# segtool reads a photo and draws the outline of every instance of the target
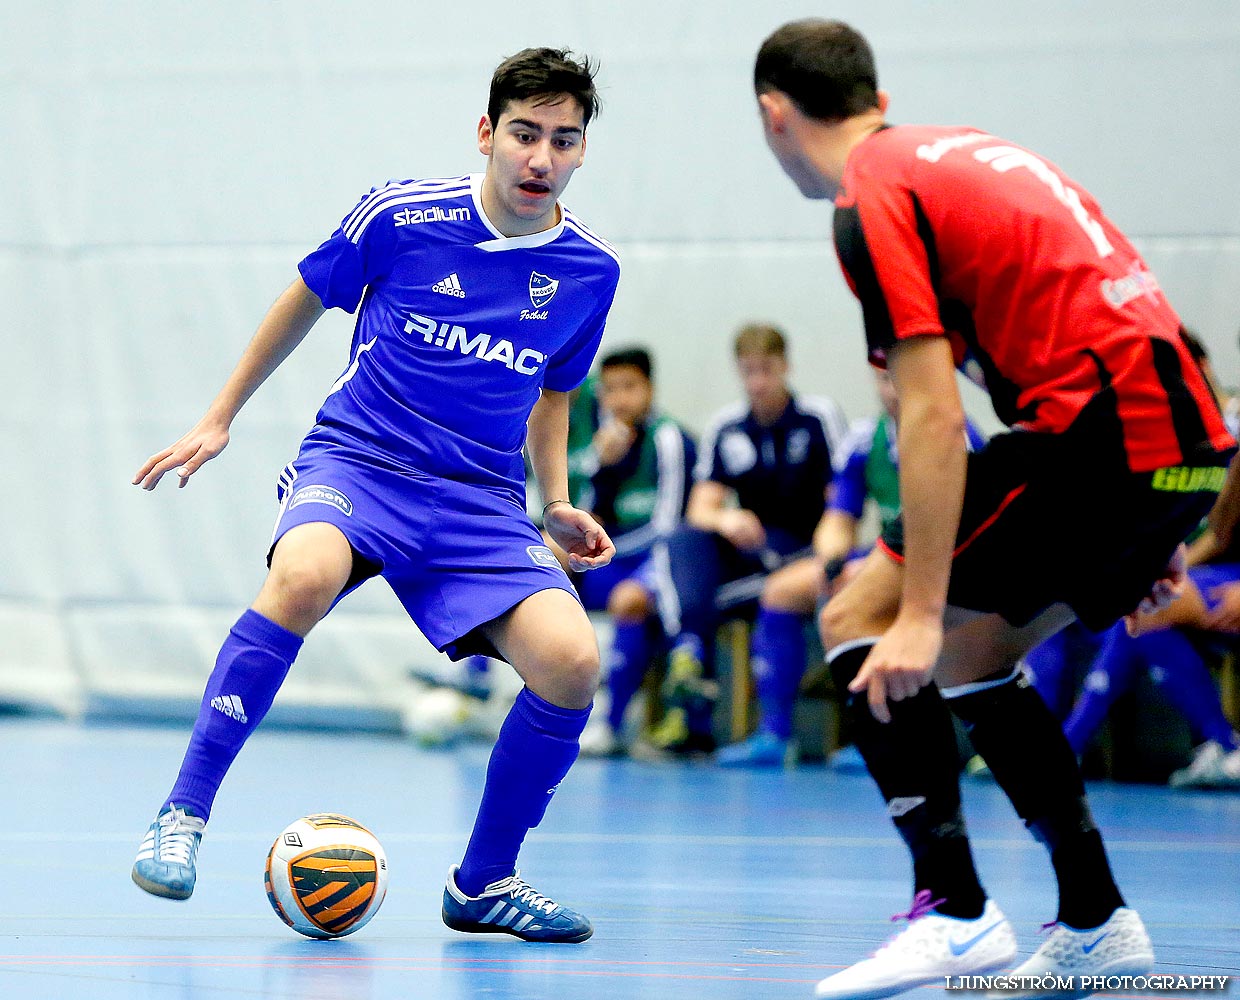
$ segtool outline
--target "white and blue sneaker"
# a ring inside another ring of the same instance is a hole
[[[1077,987],[1087,978],[1107,976],[1135,976],[1147,974],[1154,965],[1153,946],[1140,916],[1131,908],[1120,906],[1104,924],[1092,929],[1076,929],[1062,923],[1049,924],[1050,933],[1034,955],[1008,974],[1012,977],[1050,977],[1069,980]],[[1035,997],[1062,1000],[1085,997],[1096,991],[1089,988],[1014,992],[1004,991],[1001,995],[1006,998]]]
[[[720,749],[716,754],[716,763],[722,768],[779,768],[796,766],[796,749],[789,740],[783,739],[771,732],[760,729],[747,739]]]
[[[1016,942],[1012,928],[996,904],[988,899],[980,917],[972,920],[940,915],[932,908],[943,900],[933,901],[928,890],[917,893],[911,912],[891,918],[908,920],[910,924],[870,957],[818,982],[815,996],[835,1000],[872,1000],[893,995],[923,985],[943,985],[946,977],[984,973],[1002,968],[1016,957]]]
[[[581,914],[571,910],[538,893],[520,878],[519,871],[508,877],[488,885],[478,897],[469,897],[460,890],[456,882],[458,866],[453,866],[449,873],[443,897],[442,918],[447,926],[457,931],[477,933],[507,933],[528,941],[538,942],[577,943],[587,940],[594,932],[590,921]]]
[[[150,826],[138,852],[131,874],[133,881],[146,892],[166,898],[181,900],[188,899],[194,890],[196,878],[196,856],[206,822],[186,809],[170,804]]]

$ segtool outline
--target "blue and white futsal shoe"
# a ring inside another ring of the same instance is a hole
[[[1049,978],[1072,984],[1070,989],[1034,989],[1022,992],[1003,991],[1003,997],[1032,997],[1071,1000],[1088,996],[1095,990],[1082,985],[1095,977],[1144,975],[1152,969],[1154,962],[1152,943],[1141,919],[1135,910],[1120,906],[1104,924],[1092,929],[1076,929],[1062,923],[1049,924],[1050,933],[1034,955],[1007,975],[1014,977],[1036,977],[1040,982]]]
[[[167,898],[181,900],[188,899],[193,891],[196,879],[196,857],[206,821],[171,803],[151,825],[141,845],[132,870],[132,880],[147,893]]]
[[[835,1000],[872,1000],[893,995],[923,985],[944,985],[946,977],[978,974],[996,970],[1008,965],[1016,956],[1016,942],[1012,928],[995,903],[988,900],[980,917],[972,920],[940,915],[932,908],[943,900],[932,900],[930,892],[923,890],[916,895],[911,911],[891,919],[908,919],[909,925],[868,958],[819,982],[815,996]]]
[[[764,730],[759,730],[747,739],[720,749],[716,754],[716,763],[722,768],[779,768],[796,766],[796,749],[789,740],[783,739],[771,732]]]
[[[520,872],[488,885],[478,897],[468,897],[458,887],[456,881],[458,866],[452,866],[443,895],[442,917],[445,924],[454,930],[477,933],[508,933],[528,941],[541,942],[578,943],[587,940],[593,933],[592,925],[586,917],[559,904],[537,892],[520,878]]]

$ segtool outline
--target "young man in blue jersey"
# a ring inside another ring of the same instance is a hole
[[[524,49],[496,69],[476,140],[487,161],[485,174],[387,184],[364,197],[331,237],[300,263],[300,277],[278,298],[207,414],[181,440],[150,457],[133,480],[149,490],[173,470],[181,485],[227,445],[230,424],[247,399],[302,340],[326,308],[360,309],[348,365],[330,392],[297,456],[280,477],[281,509],[268,559],[271,570],[255,602],[234,625],[218,656],[179,775],[139,851],[133,881],[152,894],[183,900],[194,891],[196,853],[218,786],[245,740],[266,714],[306,635],[342,597],[371,576],[383,576],[427,638],[454,658],[485,651],[510,662],[526,682],[495,743],[475,825],[461,864],[450,871],[443,899],[443,920],[456,930],[507,932],[528,940],[578,942],[593,933],[588,919],[535,891],[516,874],[517,853],[575,759],[598,679],[600,665],[593,631],[563,569],[525,513],[524,443],[545,499],[545,527],[578,571],[606,565],[615,551],[604,529],[567,500],[566,438],[569,395],[592,365],[620,273],[615,252],[557,201],[585,154],[585,130],[597,108],[593,66],[563,50]]]

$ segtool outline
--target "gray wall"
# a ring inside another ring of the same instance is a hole
[[[622,251],[625,270],[608,337],[612,345],[639,341],[654,348],[665,406],[694,427],[738,392],[728,359],[729,336],[744,319],[772,318],[790,331],[797,385],[837,397],[851,416],[872,408],[856,308],[839,277],[828,242],[829,207],[801,200],[764,149],[748,78],[758,42],[782,21],[818,10],[850,20],[872,38],[894,121],[974,124],[1033,147],[1065,167],[1138,242],[1184,319],[1204,335],[1226,380],[1240,382],[1240,219],[1235,152],[1240,130],[1240,5],[1230,2],[837,3],[578,2],[542,22],[495,0],[461,6],[455,19],[440,4],[97,2],[0,2],[0,291],[8,305],[0,348],[7,379],[0,401],[0,436],[10,509],[0,528],[0,664],[68,663],[78,670],[118,669],[141,652],[157,670],[171,647],[197,668],[214,653],[218,626],[254,595],[274,512],[274,480],[345,361],[350,319],[331,315],[236,421],[233,446],[186,490],[141,494],[127,483],[142,458],[187,430],[220,385],[269,302],[295,276],[295,265],[374,182],[483,168],[473,137],[495,61],[527,44],[564,44],[602,59],[603,114],[590,130],[588,158],[564,200]],[[380,586],[350,603],[358,615],[392,610]],[[169,608],[186,617],[192,638],[165,639]]]

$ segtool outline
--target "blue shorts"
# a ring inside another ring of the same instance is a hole
[[[304,523],[322,522],[334,525],[346,536],[355,553],[355,571],[337,601],[374,574],[384,578],[417,626],[434,646],[456,660],[475,653],[499,655],[478,628],[507,612],[529,596],[546,589],[560,589],[577,596],[562,568],[517,498],[455,481],[376,466],[339,449],[304,451],[281,474],[279,486],[280,510],[267,559],[285,532]]]
[[[1211,591],[1220,586],[1240,582],[1240,564],[1227,562],[1229,563],[1204,564],[1191,567],[1188,571],[1188,576],[1200,592],[1206,608],[1211,612],[1217,610],[1220,600],[1211,596]]]
[[[587,610],[594,611],[605,610],[611,593],[619,583],[631,580],[645,589],[652,597],[655,592],[652,561],[648,550],[623,556],[616,556],[606,566],[575,575],[574,579],[580,599]]]

